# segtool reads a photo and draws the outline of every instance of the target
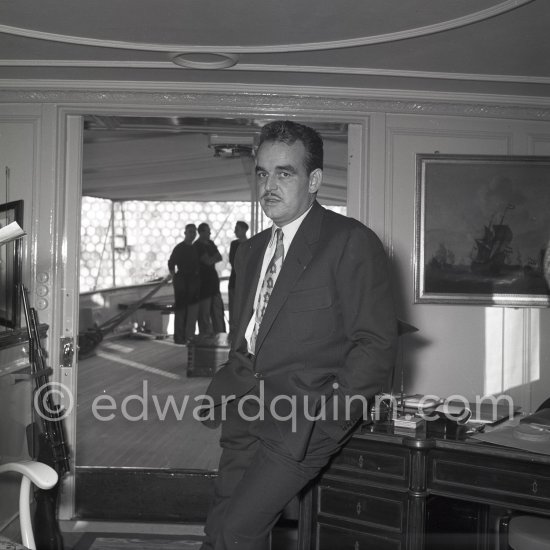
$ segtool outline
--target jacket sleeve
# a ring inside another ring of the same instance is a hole
[[[168,261],[168,269],[170,273],[171,273],[175,272],[176,262],[177,247],[175,247],[172,251]]]
[[[379,239],[372,231],[364,226],[357,224],[351,230],[347,243],[342,252],[335,272],[337,293],[347,342],[345,346],[346,351],[342,367],[337,369],[333,387],[332,401],[327,407],[327,411],[338,411],[337,415],[327,415],[327,421],[321,421],[321,428],[337,441],[343,439],[358,421],[363,418],[365,401],[383,389],[394,366],[397,346],[397,324],[387,256]]]

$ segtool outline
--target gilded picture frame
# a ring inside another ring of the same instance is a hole
[[[416,158],[416,189],[414,279],[415,303],[444,304],[471,304],[489,306],[532,307],[548,307],[550,303],[550,291],[544,270],[545,255],[550,237],[550,157],[429,154],[418,154]]]

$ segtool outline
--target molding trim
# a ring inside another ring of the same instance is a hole
[[[148,107],[157,114],[160,109],[167,111],[177,108],[178,114],[187,111],[193,116],[199,116],[203,113],[222,113],[263,114],[272,117],[306,113],[310,116],[321,116],[329,111],[338,112],[340,120],[351,122],[364,118],[365,113],[378,112],[400,114],[416,114],[479,117],[550,121],[550,97],[503,96],[486,94],[460,94],[456,93],[353,88],[333,88],[286,86],[270,86],[270,93],[266,93],[264,86],[257,85],[197,83],[86,81],[6,80],[1,82],[0,103],[48,103],[61,104],[75,114],[119,114],[123,111],[131,116],[132,112],[142,115]]]
[[[534,0],[504,0],[489,8],[471,13],[463,16],[429,25],[382,34],[341,40],[318,42],[256,46],[222,45],[209,45],[169,44],[130,42],[100,39],[82,36],[66,35],[7,25],[0,25],[0,33],[56,42],[105,48],[110,48],[131,50],[171,52],[176,54],[180,52],[190,53],[195,52],[220,54],[220,52],[243,53],[273,53],[337,49],[390,42],[432,34],[460,27],[491,18],[533,1]]]
[[[248,71],[289,72],[327,74],[341,74],[359,76],[373,76],[396,77],[429,79],[460,80],[492,82],[500,82],[542,84],[550,84],[550,77],[541,77],[514,75],[439,72],[396,69],[383,69],[363,67],[299,66],[252,64],[240,64],[230,70],[235,71]]]
[[[260,72],[302,73],[362,76],[374,76],[406,78],[452,80],[461,80],[479,82],[497,82],[550,85],[550,77],[536,76],[467,73],[462,73],[423,71],[399,69],[385,69],[361,67],[294,65],[238,63],[238,56],[229,54],[217,54],[217,59],[212,61],[196,61],[191,58],[187,59],[184,53],[173,57],[172,61],[116,61],[82,60],[0,59],[0,67],[34,67],[77,68],[104,68],[152,70],[181,69],[225,69],[231,71]]]

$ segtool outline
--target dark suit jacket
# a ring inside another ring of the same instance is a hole
[[[298,459],[304,456],[314,423],[336,441],[342,440],[363,415],[363,405],[356,399],[351,407],[346,402],[346,396],[362,395],[369,398],[382,389],[394,364],[397,334],[397,327],[386,255],[380,241],[372,231],[359,222],[325,209],[315,202],[300,227],[287,251],[258,335],[254,362],[247,357],[245,331],[253,311],[255,293],[259,279],[263,256],[271,235],[270,229],[261,232],[239,247],[235,263],[237,277],[235,294],[236,330],[228,362],[214,377],[206,393],[220,404],[224,395],[243,396],[260,382],[263,386],[263,397],[268,408],[276,399],[276,425],[288,450]],[[293,406],[291,401],[276,396],[290,396],[296,399],[296,414],[292,419],[282,420]],[[314,415],[321,416],[317,421],[310,418]],[[323,400],[326,405],[323,418]]]

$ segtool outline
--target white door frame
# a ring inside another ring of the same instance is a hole
[[[129,108],[128,103],[120,105],[76,104],[58,105],[58,130],[57,135],[59,176],[56,193],[59,198],[58,204],[63,204],[62,212],[57,216],[57,234],[61,249],[57,255],[57,270],[63,275],[57,277],[59,287],[54,294],[57,298],[57,310],[61,314],[54,317],[50,330],[52,355],[57,358],[60,352],[59,343],[61,337],[73,337],[76,346],[78,335],[78,325],[79,313],[78,294],[80,223],[80,202],[82,177],[83,116],[96,114],[124,116],[168,116],[166,106],[148,106]],[[367,154],[367,138],[369,127],[369,116],[351,117],[345,113],[330,110],[312,113],[305,110],[297,110],[284,102],[276,109],[282,114],[271,114],[270,117],[294,115],[308,121],[335,121],[348,124],[348,177],[347,200],[348,215],[367,223],[369,216]],[[76,404],[78,368],[77,353],[75,352],[72,367],[59,367],[57,377],[71,392],[74,397],[74,406],[72,412],[66,419],[66,430],[74,457],[78,452],[76,445]],[[74,473],[64,477],[59,514],[60,520],[72,520],[75,512],[75,492]],[[185,104],[170,108],[173,116],[208,117],[220,117],[219,105],[208,108],[199,113],[191,106]],[[249,118],[266,117],[265,113],[240,108],[238,114],[229,109],[224,116]]]

